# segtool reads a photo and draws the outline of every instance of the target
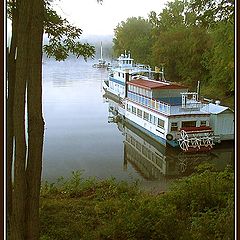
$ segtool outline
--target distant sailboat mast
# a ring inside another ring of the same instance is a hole
[[[101,41],[100,54],[100,59],[102,60],[103,59],[102,52],[102,43]]]

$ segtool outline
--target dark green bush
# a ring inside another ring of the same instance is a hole
[[[74,177],[66,181],[60,180],[57,185],[43,185],[40,214],[41,216],[41,224],[42,240],[47,239],[161,239],[234,239],[234,173],[230,168],[222,172],[215,172],[211,166],[203,166],[198,168],[198,172],[189,177],[184,178],[174,183],[168,193],[156,195],[141,192],[136,184],[128,184],[125,182],[118,182],[114,179],[104,180],[89,179],[85,180],[81,178],[79,173],[74,173]]]

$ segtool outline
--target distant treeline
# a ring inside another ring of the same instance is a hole
[[[132,56],[136,62],[149,64],[153,67],[163,65],[165,70],[165,75],[168,80],[180,82],[195,90],[199,80],[201,83],[201,94],[215,99],[217,98],[232,106],[234,98],[234,0],[223,0],[219,1],[205,0],[176,0],[168,3],[161,13],[150,12],[148,19],[132,17],[118,24],[115,29],[113,43],[114,56],[117,56],[126,50],[131,52]]]

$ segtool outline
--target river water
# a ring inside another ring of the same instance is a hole
[[[143,187],[150,188],[156,188],[159,190],[165,191],[172,180],[192,173],[195,166],[202,162],[214,163],[217,169],[223,169],[226,165],[234,163],[234,150],[233,143],[226,142],[216,147],[211,153],[199,154],[185,154],[178,150],[161,146],[138,130],[129,125],[122,122],[111,122],[109,108],[114,102],[109,98],[103,96],[102,81],[107,78],[107,70],[92,68],[93,61],[86,62],[80,59],[70,59],[63,62],[58,62],[52,59],[45,59],[43,66],[43,108],[45,123],[44,154],[42,178],[47,181],[54,182],[60,177],[69,177],[73,171],[79,170],[83,170],[83,177],[93,176],[99,178],[105,178],[114,177],[118,180],[134,181],[138,179]]]

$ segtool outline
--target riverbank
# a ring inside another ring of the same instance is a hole
[[[217,172],[210,166],[198,166],[198,172],[173,184],[168,192],[155,194],[141,191],[137,183],[129,184],[125,182],[118,182],[113,179],[104,180],[88,179],[82,179],[81,173],[75,172],[69,180],[61,179],[55,184],[43,184],[41,193],[40,208],[41,232],[41,240],[90,239],[234,239],[234,175],[233,170],[228,168],[221,172]]]

